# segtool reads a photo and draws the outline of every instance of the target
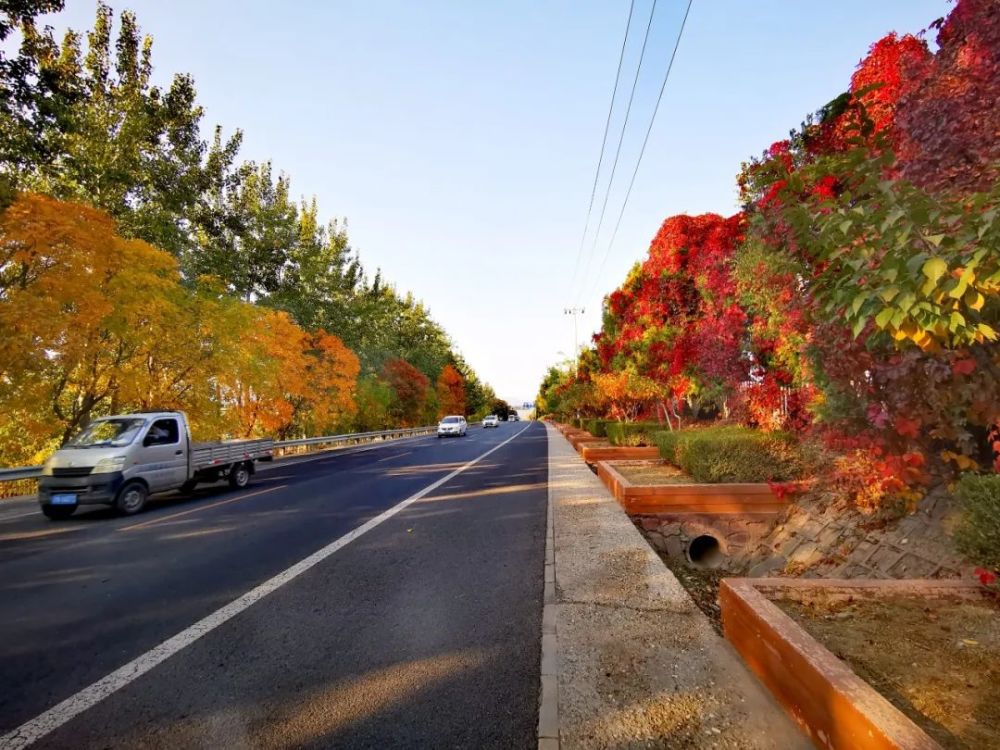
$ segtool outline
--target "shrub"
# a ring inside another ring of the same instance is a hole
[[[605,420],[593,418],[582,419],[583,428],[595,437],[604,437],[607,435],[605,427],[609,423]]]
[[[995,571],[1000,569],[1000,475],[981,475],[965,474],[958,483],[956,493],[960,501],[962,515],[959,523],[954,532],[954,539],[959,550],[975,563]]]
[[[656,431],[662,429],[662,424],[654,422],[638,422],[632,423],[610,422],[605,425],[606,434],[611,444],[617,446],[627,446],[631,447],[643,445],[655,445],[653,436]]]
[[[765,433],[737,426],[714,427],[655,433],[655,439],[662,456],[689,475],[698,483],[786,481],[800,478],[803,473],[803,459],[793,435],[779,432]]]

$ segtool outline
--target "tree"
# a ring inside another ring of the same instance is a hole
[[[25,193],[0,215],[0,344],[0,455],[7,462],[34,460],[95,416],[128,410],[173,408],[188,410],[197,437],[314,434],[348,423],[355,411],[354,393],[360,363],[337,336],[322,331],[306,332],[285,313],[243,302],[208,284],[194,289],[183,286],[174,257],[143,242],[119,237],[110,216],[96,209]]]
[[[23,180],[24,186],[65,199],[90,203],[112,215],[122,235],[142,239],[179,257],[190,242],[190,224],[206,183],[202,162],[206,147],[199,130],[202,113],[191,76],[176,75],[167,90],[152,85],[151,37],[143,38],[134,14],[123,11],[117,36],[113,41],[113,13],[107,5],[99,3],[94,27],[87,35],[87,54],[82,53],[79,34],[69,30],[56,54],[54,40],[46,36],[35,41],[36,61],[41,79],[57,81],[70,105],[61,107],[56,118],[44,121],[37,139],[45,145],[46,155]]]
[[[381,374],[382,378],[392,390],[393,397],[389,412],[397,425],[404,426],[418,426],[428,394],[429,378],[405,360],[394,358],[385,363]]]
[[[664,398],[684,399],[695,412],[706,407],[725,408],[728,399],[747,376],[747,361],[742,355],[748,318],[738,302],[732,271],[732,260],[743,233],[744,217],[739,214],[728,219],[711,213],[699,216],[673,216],[665,220],[650,246],[647,260],[633,268],[623,285],[607,298],[602,329],[595,342],[600,372],[625,372],[651,379],[666,387],[659,390]]]
[[[363,432],[379,431],[391,428],[393,424],[392,417],[390,413],[394,394],[391,386],[374,375],[367,375],[359,379],[357,387],[356,400],[357,407],[354,424],[357,430]]]
[[[123,239],[115,234],[113,222],[106,214],[85,206],[64,203],[39,195],[23,195],[0,216],[0,328],[5,332],[0,343],[0,401],[31,413],[43,424],[51,413],[65,438],[97,412],[121,401],[125,372],[138,373],[142,362],[156,356],[164,363],[171,360],[182,369],[190,366],[190,358],[179,364],[169,353],[176,350],[176,338],[185,334],[186,315],[176,294],[177,266],[173,258],[141,241]]]
[[[594,376],[594,384],[598,402],[605,406],[610,416],[621,421],[633,422],[643,410],[662,398],[665,389],[662,384],[629,370],[609,373],[599,373]]]
[[[462,415],[466,414],[465,385],[464,380],[456,368],[449,364],[444,367],[437,379],[436,388],[438,404],[438,416],[451,415]]]
[[[363,325],[357,311],[356,299],[363,281],[363,270],[360,262],[350,246],[345,223],[333,221],[324,226],[319,222],[317,205],[314,198],[310,204],[303,202],[298,212],[298,236],[289,253],[278,291],[269,298],[269,304],[289,312],[299,324],[308,329],[320,328],[337,332],[344,341],[357,342],[359,329]]]
[[[490,413],[497,415],[502,420],[506,420],[508,416],[513,409],[505,400],[497,398],[492,402]]]
[[[966,193],[988,191],[1000,177],[1000,116],[996,103],[1000,98],[1000,17],[995,0],[959,0],[940,29],[937,39],[939,49],[924,72],[900,99],[894,123],[900,135],[897,149],[902,174],[913,183],[932,192]]]
[[[289,178],[283,174],[274,179],[270,162],[259,165],[249,161],[241,166],[219,195],[213,196],[215,212],[221,219],[200,234],[197,248],[187,261],[188,273],[193,277],[211,275],[219,277],[230,291],[246,301],[267,302],[269,297],[280,291],[291,261],[290,254],[300,236],[300,229],[296,206],[289,200]]]
[[[61,10],[64,4],[63,0],[6,0],[0,4],[0,45],[6,41],[16,28],[21,30],[23,41],[17,56],[12,57],[0,46],[0,147],[0,209],[9,204],[14,198],[13,191],[23,173],[31,169],[44,157],[44,146],[41,131],[58,110],[53,105],[60,92],[59,79],[42,75],[38,63],[38,55],[52,52],[54,44],[46,45],[47,39],[36,30],[35,19],[40,14]]]

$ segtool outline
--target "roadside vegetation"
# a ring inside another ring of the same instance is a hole
[[[295,200],[289,177],[266,162],[240,161],[242,131],[215,128],[206,139],[193,78],[177,73],[166,87],[153,84],[152,39],[142,35],[135,15],[99,4],[93,29],[58,38],[34,21],[39,13],[61,10],[62,0],[22,0],[0,8],[0,41],[15,52],[0,55],[0,466],[36,463],[89,419],[107,413],[147,408],[186,409],[197,436],[299,436],[427,424],[446,412],[478,416],[507,406],[477,377],[421,302],[398,291],[377,272],[366,270],[350,244],[345,220],[323,220],[315,200]]]
[[[891,34],[875,43],[855,71],[848,90],[741,167],[737,180],[743,208],[735,215],[671,216],[664,221],[645,258],[605,300],[603,327],[571,367],[551,368],[540,388],[536,411],[564,420],[582,419],[617,444],[659,444],[663,455],[699,481],[773,481],[782,492],[801,488],[784,482],[803,478],[853,509],[874,515],[911,509],[930,488],[962,479],[967,518],[984,531],[964,534],[964,548],[975,562],[996,569],[998,550],[995,533],[996,476],[1000,466],[1000,115],[1000,19],[991,0],[959,0],[948,17],[931,24],[936,50],[921,36]]]

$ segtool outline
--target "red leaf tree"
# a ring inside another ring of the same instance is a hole
[[[426,400],[430,381],[424,374],[403,359],[395,358],[387,361],[382,369],[381,376],[393,391],[393,398],[389,411],[396,423],[402,426],[417,426]]]
[[[442,369],[437,379],[436,387],[439,409],[439,416],[450,415],[464,415],[466,406],[465,385],[463,378],[456,368],[449,364]]]

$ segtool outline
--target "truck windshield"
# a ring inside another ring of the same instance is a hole
[[[121,418],[95,421],[90,424],[83,430],[68,441],[67,447],[81,448],[96,447],[123,447],[129,445],[140,432],[146,420],[134,418]]]

